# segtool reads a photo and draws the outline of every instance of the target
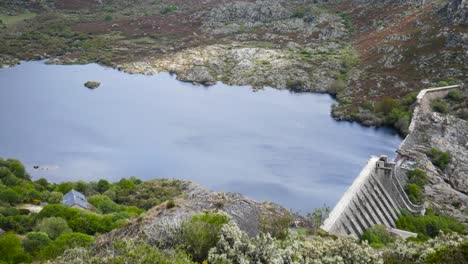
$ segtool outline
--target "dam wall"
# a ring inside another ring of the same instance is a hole
[[[420,215],[425,213],[425,206],[413,204],[409,199],[404,190],[402,179],[406,179],[406,174],[410,166],[405,163],[411,163],[405,156],[400,154],[397,149],[398,154],[394,162],[389,162],[386,156],[378,157],[371,157],[359,175],[352,184],[339,201],[321,227],[323,230],[336,235],[346,235],[361,236],[365,230],[375,225],[384,225],[395,233],[402,233],[396,229],[396,221],[400,215],[403,209],[415,215]],[[423,114],[431,111],[431,101],[446,97],[450,90],[455,89],[463,89],[463,84],[443,87],[420,90],[414,107],[413,116],[409,128],[409,133],[413,132],[419,119],[424,118]],[[399,149],[404,145],[408,137],[406,137],[401,144]]]
[[[373,157],[369,160],[364,168],[340,200],[324,223],[322,229],[330,233],[337,235],[350,235],[361,236],[365,230],[375,225],[383,225],[389,228],[396,228],[395,223],[401,213],[402,208],[416,214],[422,214],[424,210],[423,206],[415,205],[410,201],[401,185],[395,175],[395,163],[389,162],[385,156],[381,157]]]

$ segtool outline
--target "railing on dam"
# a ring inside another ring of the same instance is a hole
[[[361,236],[365,230],[377,224],[386,226],[388,228],[395,228],[395,224],[403,209],[408,211],[413,214],[424,214],[425,211],[424,206],[413,204],[407,196],[399,179],[406,178],[406,170],[402,165],[408,158],[400,154],[400,150],[408,138],[408,136],[400,146],[395,162],[389,162],[385,156],[379,157],[372,157],[367,163],[362,171],[342,197],[323,224],[321,228],[330,233],[337,235],[350,235]],[[413,132],[419,119],[425,113],[430,112],[430,101],[445,97],[451,89],[463,89],[463,85],[455,85],[444,87],[421,90],[417,97],[417,100],[414,106],[413,117],[409,129],[409,133]]]

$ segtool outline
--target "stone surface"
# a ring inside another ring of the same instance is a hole
[[[175,207],[170,208],[166,208],[165,204],[155,207],[148,211],[142,219],[135,220],[124,227],[113,231],[98,238],[96,242],[96,247],[102,247],[115,240],[125,238],[142,238],[153,244],[157,244],[163,247],[172,247],[172,242],[173,231],[179,228],[181,223],[194,214],[209,210],[215,210],[225,212],[235,221],[239,228],[252,236],[257,235],[260,230],[260,226],[263,219],[270,219],[275,217],[286,216],[291,214],[288,210],[278,205],[268,202],[258,202],[236,193],[213,192],[194,183],[189,183],[181,196],[175,200]],[[300,216],[296,215],[291,215],[296,223],[306,224],[306,220]]]

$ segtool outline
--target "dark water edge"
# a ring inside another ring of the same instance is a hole
[[[23,63],[12,68],[0,69],[1,114],[0,156],[17,158],[23,160],[34,179],[44,177],[54,182],[83,180],[90,181],[105,178],[115,182],[122,177],[136,176],[143,179],[164,178],[176,178],[194,181],[214,190],[238,192],[258,200],[270,200],[292,209],[307,212],[323,204],[334,205],[359,172],[370,156],[384,154],[392,157],[401,139],[394,130],[387,128],[372,128],[349,122],[337,122],[330,115],[330,106],[335,102],[331,96],[325,94],[297,93],[269,88],[255,92],[248,87],[230,86],[219,83],[209,87],[195,85],[175,80],[175,76],[166,73],[153,76],[129,74],[94,64],[82,65],[47,65],[42,61]],[[103,84],[93,91],[82,85],[92,79]],[[40,165],[44,170],[32,170],[33,165]]]

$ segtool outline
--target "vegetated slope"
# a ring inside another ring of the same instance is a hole
[[[140,0],[136,1],[114,0],[23,1],[9,0],[0,4],[0,13],[18,14],[33,10],[40,15],[35,18],[4,27],[0,31],[0,64],[14,64],[19,59],[34,59],[53,57],[52,63],[76,63],[97,62],[130,72],[151,74],[162,71],[176,72],[179,79],[205,84],[221,81],[229,84],[250,85],[257,87],[270,86],[298,91],[328,92],[336,95],[341,105],[332,111],[337,119],[358,120],[368,125],[393,125],[405,133],[408,117],[388,118],[387,113],[379,111],[379,103],[386,98],[401,98],[411,92],[431,86],[440,81],[460,82],[466,81],[467,61],[467,1],[386,1],[382,0],[364,1],[354,0],[332,1],[220,1]]]
[[[415,127],[399,149],[398,152],[414,161],[416,166],[425,171],[429,177],[429,182],[424,189],[426,205],[439,210],[458,219],[463,222],[468,223],[468,140],[468,113],[466,109],[468,104],[468,92],[465,88],[465,92],[452,91],[445,99],[434,101],[427,112],[421,112],[415,119]]]
[[[347,93],[351,100],[348,104],[343,104],[334,111],[335,116],[341,119],[361,120],[368,124],[384,124],[386,119],[375,115],[377,105],[365,102],[378,102],[387,97],[392,98],[400,98],[410,92],[433,86],[437,81],[441,84],[466,82],[468,67],[468,23],[467,19],[468,9],[467,1],[454,0],[444,1],[374,1],[344,0],[335,5],[333,9],[345,11],[355,28],[353,35],[353,46],[359,51],[361,63],[356,74],[351,77],[348,86]]]
[[[175,247],[173,237],[180,227],[181,224],[192,216],[204,211],[216,211],[226,213],[239,227],[243,231],[252,236],[258,235],[262,231],[274,232],[274,228],[283,229],[287,228],[294,222],[296,226],[308,226],[309,222],[304,218],[298,215],[293,214],[288,210],[270,202],[257,202],[239,194],[233,193],[216,192],[210,191],[194,183],[189,183],[181,196],[178,197],[169,203],[162,204],[151,209],[142,217],[133,221],[122,228],[109,233],[99,238],[96,242],[96,247],[100,248],[104,248],[110,245],[114,241],[124,239],[142,239],[151,244],[166,247]],[[282,224],[280,220],[284,220]]]

